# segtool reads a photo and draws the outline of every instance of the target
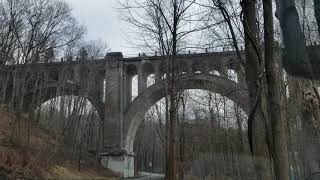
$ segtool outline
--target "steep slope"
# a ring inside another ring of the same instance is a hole
[[[62,154],[62,141],[60,137],[52,137],[39,128],[35,127],[27,121],[27,118],[17,118],[13,113],[5,112],[0,112],[0,178],[6,176],[10,179],[63,179],[105,179],[109,180],[117,178],[111,173],[104,169],[99,171],[97,168],[91,167],[87,167],[83,164],[80,173],[77,169],[77,165],[70,162],[66,162],[60,154]]]

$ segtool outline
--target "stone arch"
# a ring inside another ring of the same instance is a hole
[[[81,91],[78,85],[73,84],[69,83],[64,84],[64,92],[62,95],[60,90],[59,92],[59,88],[57,83],[51,83],[41,88],[35,89],[27,93],[24,97],[24,102],[28,102],[24,104],[24,110],[30,109],[30,108],[34,109],[37,107],[32,107],[32,105],[37,105],[35,106],[41,105],[45,102],[47,101],[63,95],[66,96],[72,95],[87,99],[93,106],[96,110],[98,114],[100,119],[103,120],[104,118],[104,103],[98,99],[95,98],[91,96],[87,95],[86,96],[81,94]],[[34,104],[30,104],[37,93],[41,93],[42,99],[41,97],[40,101]]]
[[[179,84],[177,84],[177,90],[181,91],[189,89],[202,89],[207,90],[218,93],[228,98],[233,101],[237,104],[249,115],[249,98],[248,93],[244,86],[222,77],[214,75],[204,74],[196,74],[192,76],[182,76],[178,78]],[[125,130],[126,135],[125,144],[125,148],[130,154],[133,150],[133,145],[136,133],[138,128],[143,120],[145,113],[159,100],[165,96],[163,84],[159,83],[161,84],[156,84],[147,89],[146,91],[135,99],[132,104],[126,112],[124,117],[124,121],[129,124],[128,125]]]

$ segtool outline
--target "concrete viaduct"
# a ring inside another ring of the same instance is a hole
[[[164,84],[165,76],[164,58],[159,56],[143,56],[131,58],[123,58],[121,53],[109,53],[105,58],[93,60],[64,62],[42,63],[24,65],[4,66],[0,66],[1,84],[7,84],[11,81],[15,82],[19,81],[23,83],[14,83],[5,88],[0,93],[5,94],[12,94],[5,96],[11,98],[18,94],[22,93],[24,97],[21,106],[25,108],[31,108],[55,97],[69,95],[76,95],[88,99],[96,109],[100,117],[103,128],[103,144],[104,150],[101,164],[120,173],[125,177],[130,177],[134,176],[134,157],[133,146],[136,133],[139,126],[143,121],[145,113],[159,100],[165,96]],[[177,90],[182,91],[188,89],[203,89],[218,93],[228,98],[236,103],[247,113],[249,113],[249,101],[244,74],[240,73],[241,66],[234,51],[225,51],[223,52],[188,54],[178,55],[176,64],[177,78]],[[132,101],[132,78],[137,75],[138,77],[138,96]],[[231,80],[227,73],[232,70],[237,76],[237,81]],[[147,86],[147,81],[151,74],[155,80],[152,85]],[[33,97],[41,95],[41,99],[36,102]],[[19,92],[25,89],[25,92]]]

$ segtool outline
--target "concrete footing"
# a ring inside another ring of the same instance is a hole
[[[126,178],[130,177],[134,177],[135,174],[133,173],[135,172],[134,167],[134,154],[132,153],[133,154],[114,155],[108,155],[104,156],[101,158],[101,162],[102,166],[111,170],[115,172],[120,174],[121,177]]]

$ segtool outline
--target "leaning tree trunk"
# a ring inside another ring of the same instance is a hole
[[[246,74],[246,78],[248,86],[250,99],[250,104],[252,111],[249,115],[249,123],[248,121],[249,129],[249,136],[251,148],[253,155],[256,170],[257,174],[257,179],[264,180],[271,180],[272,179],[271,165],[269,153],[269,148],[266,140],[269,139],[268,136],[267,119],[265,111],[267,109],[265,99],[264,90],[264,86],[261,79],[262,78],[263,70],[261,59],[258,52],[256,34],[257,34],[256,19],[256,0],[242,0],[242,7],[244,15],[243,25],[245,30],[245,41],[246,61],[245,70]]]
[[[276,179],[279,180],[289,180],[289,165],[287,144],[287,140],[285,130],[285,120],[283,114],[281,102],[280,85],[279,78],[280,80],[279,70],[280,72],[279,65],[275,58],[274,39],[273,15],[272,10],[272,0],[263,0],[264,20],[264,29],[265,51],[265,63],[266,75],[268,91],[268,103],[271,121],[272,122],[273,152],[273,161]]]

